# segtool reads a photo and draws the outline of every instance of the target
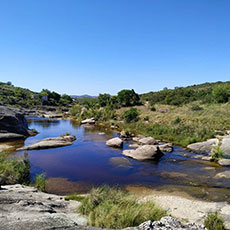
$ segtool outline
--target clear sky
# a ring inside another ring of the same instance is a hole
[[[164,87],[173,88],[177,86],[184,86],[206,82],[223,81],[230,80],[230,0],[0,0],[0,81],[11,81],[14,85],[32,89],[36,91],[46,88],[62,93],[81,95],[86,94],[96,95],[102,93],[116,94],[120,90],[125,88],[132,89],[139,93],[159,90]]]

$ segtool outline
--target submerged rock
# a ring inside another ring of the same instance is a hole
[[[113,138],[107,141],[106,140],[106,145],[110,147],[118,148],[122,148],[123,146],[123,140],[117,137],[115,138]]]
[[[60,147],[65,146],[72,145],[74,140],[76,140],[76,137],[74,136],[62,136],[64,137],[48,138],[44,139],[40,141],[37,143],[17,149],[18,150],[31,150],[44,149]]]
[[[110,163],[111,163],[116,166],[122,168],[131,168],[131,163],[127,158],[123,157],[113,157],[109,159]]]
[[[137,160],[157,160],[161,158],[164,154],[160,151],[159,147],[154,145],[144,145],[134,150],[124,150],[123,153],[126,156],[133,158]]]

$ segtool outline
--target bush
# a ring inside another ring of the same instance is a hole
[[[222,138],[218,138],[218,142],[213,148],[211,152],[212,161],[216,162],[220,159],[223,158],[224,154],[224,152],[222,148],[221,147],[222,142]]]
[[[142,203],[138,202],[135,197],[129,194],[115,188],[111,188],[107,186],[103,186],[101,187],[92,189],[89,195],[82,200],[82,204],[79,209],[80,213],[89,216],[89,225],[98,227],[107,228],[124,228],[132,226],[137,226],[145,221],[150,220],[154,221],[159,219],[166,214],[166,212],[156,207],[154,203],[150,202]]]
[[[47,176],[43,173],[41,174],[37,174],[34,180],[34,182],[33,186],[39,190],[40,191],[45,192],[46,190],[47,182],[45,178]]]
[[[173,121],[173,125],[174,123],[175,125],[180,123],[181,122],[181,118],[179,117],[175,117],[177,118]]]
[[[209,230],[225,230],[225,228],[223,220],[218,214],[217,212],[213,213],[209,213],[204,222],[205,227]]]
[[[129,123],[133,121],[134,121],[134,122],[139,120],[139,114],[136,108],[132,108],[128,110],[124,112],[123,111],[122,118],[128,123]]]
[[[154,112],[156,111],[156,108],[153,106],[152,107],[151,105],[150,110]]]
[[[127,89],[119,91],[117,97],[118,103],[122,106],[130,106],[139,105],[140,103],[140,98],[138,94],[132,89],[133,90],[125,90]]]
[[[79,105],[76,105],[72,106],[72,107],[69,112],[71,113],[69,114],[73,117],[77,117],[76,118],[80,117],[81,113],[81,106]]]
[[[30,165],[29,161],[26,156],[24,157],[20,157],[9,159],[7,159],[7,152],[2,152],[0,156],[0,175],[6,184],[13,184],[17,183],[24,184],[29,184],[30,180]]]

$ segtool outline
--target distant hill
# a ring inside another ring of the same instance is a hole
[[[93,96],[85,94],[86,95],[70,95],[71,98],[97,98],[97,96]]]

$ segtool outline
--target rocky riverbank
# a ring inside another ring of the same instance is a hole
[[[0,190],[0,229],[9,230],[14,230],[21,229],[25,230],[38,229],[42,230],[45,229],[100,229],[93,227],[87,227],[87,218],[76,213],[76,209],[80,206],[80,202],[74,201],[66,201],[63,196],[53,195],[41,192],[34,188],[17,184],[18,185],[9,185],[3,186]],[[148,221],[142,224],[138,227],[133,227],[128,229],[145,230],[149,229],[160,230],[190,229],[199,230],[205,229],[202,225],[182,223],[178,220],[171,217],[164,217],[159,221],[154,222]]]

